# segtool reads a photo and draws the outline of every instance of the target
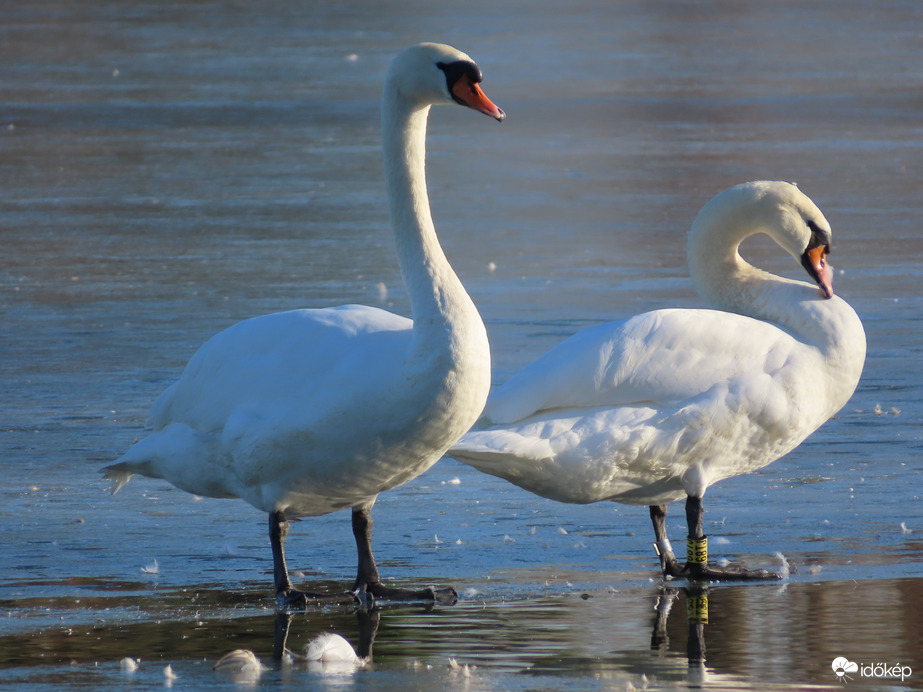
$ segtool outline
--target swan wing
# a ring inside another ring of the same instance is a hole
[[[649,405],[657,409],[681,403],[711,390],[717,384],[735,380],[739,395],[750,383],[759,390],[765,387],[762,376],[779,377],[780,371],[792,369],[819,357],[817,353],[774,325],[740,315],[713,310],[670,309],[653,311],[619,322],[604,324],[579,332],[522,370],[491,395],[484,413],[486,425],[508,424],[547,411],[560,408],[594,408],[604,406]]]
[[[360,305],[349,305],[336,308],[297,310],[258,317],[240,322],[212,337],[191,358],[179,380],[166,390],[152,408],[148,423],[156,431],[172,423],[181,422],[203,433],[214,433],[223,429],[235,413],[294,407],[302,418],[309,418],[334,400],[345,401],[358,394],[369,399],[391,388],[409,347],[412,325],[410,320],[386,311]]]
[[[156,400],[149,421],[155,430],[106,470],[116,491],[134,473],[164,478],[187,492],[216,497],[241,497],[257,507],[271,509],[280,499],[300,492],[305,513],[330,511],[376,495],[382,487],[403,482],[402,468],[381,468],[379,474],[363,473],[390,431],[405,426],[414,400],[400,395],[407,392],[403,367],[412,337],[411,320],[367,306],[345,306],[337,308],[283,312],[243,321],[214,336],[197,351],[178,380]],[[412,468],[413,454],[402,462]]]
[[[469,432],[449,451],[456,458],[547,497],[565,502],[591,502],[607,499],[648,504],[671,501],[683,495],[683,479],[688,470],[705,464],[706,483],[758,468],[797,446],[829,413],[814,410],[812,391],[823,384],[811,375],[820,355],[773,325],[734,314],[710,310],[663,310],[582,331],[520,372],[493,396],[486,410],[489,421],[484,428]]]

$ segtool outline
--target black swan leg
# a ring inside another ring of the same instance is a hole
[[[659,556],[662,572],[665,576],[695,580],[710,581],[775,580],[782,579],[779,574],[763,569],[748,569],[734,565],[723,567],[712,566],[708,563],[707,540],[703,530],[704,508],[701,497],[688,496],[685,508],[688,528],[687,549],[687,560],[684,566],[679,566],[666,535],[665,522],[667,510],[665,505],[651,506],[650,513],[656,536],[655,550]]]
[[[666,505],[650,506],[650,515],[655,533],[654,549],[660,561],[661,570],[664,575],[676,578],[684,577],[683,568],[678,563],[667,535],[665,524],[668,509]]]
[[[290,580],[285,558],[284,547],[285,540],[289,530],[289,523],[281,510],[269,514],[269,531],[274,567],[273,573],[278,607],[283,610],[304,608],[311,604],[334,603],[356,603],[356,596],[352,593],[348,592],[337,594],[316,594],[295,590]]]
[[[458,595],[453,588],[437,589],[430,587],[420,590],[413,590],[388,587],[382,584],[372,551],[371,538],[373,523],[369,506],[352,509],[352,525],[358,553],[358,571],[354,589],[360,599],[370,596],[376,599],[406,601],[433,601],[443,603],[455,603]]]

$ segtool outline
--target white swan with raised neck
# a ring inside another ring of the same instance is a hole
[[[202,496],[240,498],[269,514],[279,604],[302,603],[306,597],[289,583],[283,548],[288,517],[320,515],[351,506],[360,558],[355,589],[382,591],[370,546],[370,510],[378,494],[410,480],[429,468],[474,423],[487,397],[490,380],[489,348],[485,328],[475,307],[441,250],[430,213],[424,170],[426,123],[431,104],[459,103],[502,121],[506,115],[480,91],[481,72],[469,56],[446,45],[427,43],[411,47],[395,57],[383,88],[382,123],[385,179],[398,258],[410,298],[413,321],[377,308],[353,305],[278,313],[243,321],[214,336],[193,356],[179,380],[160,396],[150,414],[151,433],[105,470],[116,491],[135,473],[164,479],[184,490]]]

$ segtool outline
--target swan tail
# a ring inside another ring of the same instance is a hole
[[[558,501],[573,503],[588,503],[601,499],[593,484],[574,480],[568,470],[569,466],[553,450],[549,440],[518,435],[509,431],[488,431],[484,432],[469,432],[447,453],[452,457],[482,472],[501,478],[543,497]]]
[[[209,435],[201,434],[191,427],[181,423],[173,423],[139,441],[114,463],[101,469],[105,480],[111,480],[113,493],[117,492],[134,474],[163,479],[180,489],[198,496],[219,497],[240,497],[240,487],[225,458],[215,451],[216,444]]]
[[[504,430],[470,431],[450,449],[447,454],[482,471],[496,475],[515,463],[539,463],[555,457],[548,440],[540,438],[520,435],[513,431]]]
[[[141,440],[134,445],[121,457],[111,464],[99,470],[104,474],[102,479],[110,481],[110,491],[114,495],[128,482],[133,475],[138,474],[156,478],[159,474],[155,470],[156,460],[162,456],[159,448],[165,445],[158,444],[163,437],[162,433],[159,432]]]
[[[110,489],[111,494],[116,494],[130,479],[134,475],[133,471],[129,470],[127,464],[123,463],[117,463],[103,468],[99,471],[104,472],[103,480],[107,480],[111,482]]]

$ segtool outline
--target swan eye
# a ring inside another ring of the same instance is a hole
[[[822,230],[813,220],[807,219],[806,223],[811,233],[811,237],[806,249],[811,249],[820,246],[824,246],[824,255],[830,254],[831,250],[831,240],[829,231]]]
[[[453,89],[460,78],[467,77],[473,85],[482,82],[483,76],[479,68],[472,62],[460,60],[449,63],[438,62],[437,66],[445,74],[448,92],[452,95],[454,100],[464,105],[466,105],[455,96]]]

